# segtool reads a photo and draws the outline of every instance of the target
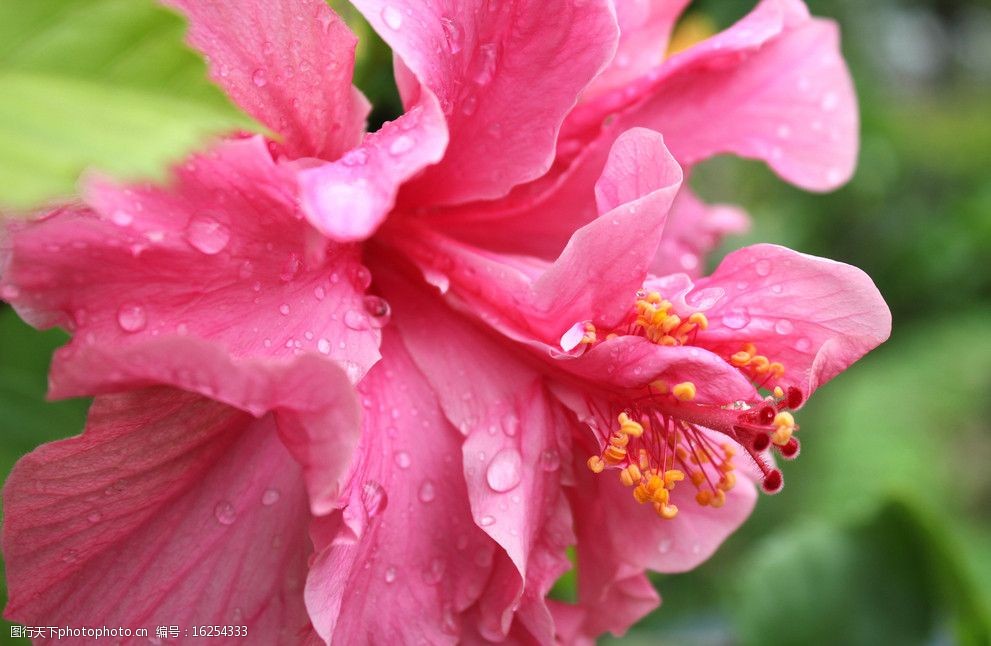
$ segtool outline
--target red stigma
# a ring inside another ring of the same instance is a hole
[[[784,459],[791,460],[796,458],[800,452],[800,445],[797,438],[792,437],[788,443],[778,448],[779,453]]]
[[[783,485],[783,478],[779,469],[771,469],[764,477],[762,485],[763,491],[768,494],[774,494],[780,491]]]
[[[770,446],[771,442],[770,436],[766,433],[758,433],[754,435],[752,443],[753,450],[757,452],[761,452],[765,450]]]
[[[787,389],[787,407],[793,410],[798,408],[803,403],[804,399],[803,393],[796,387],[792,386]]]

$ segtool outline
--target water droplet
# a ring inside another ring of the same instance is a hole
[[[387,301],[380,297],[373,295],[363,297],[363,303],[365,311],[368,315],[371,326],[375,328],[381,328],[388,324],[391,317],[391,308]]]
[[[147,315],[145,310],[141,305],[133,304],[125,304],[120,307],[117,314],[117,320],[120,327],[126,332],[133,333],[144,329],[147,323]]]
[[[350,151],[341,158],[342,163],[347,166],[361,166],[367,163],[369,156],[367,151],[361,148]]]
[[[663,554],[667,553],[671,550],[673,543],[672,539],[668,538],[665,538],[660,541],[658,548],[659,552]]]
[[[781,294],[783,290],[783,286],[779,284],[775,284],[771,286],[771,291],[776,294]]]
[[[479,46],[479,56],[476,69],[473,78],[476,83],[480,85],[486,85],[491,81],[494,75],[496,64],[497,51],[495,43],[486,43]]]
[[[419,489],[418,496],[419,500],[424,503],[430,503],[436,498],[436,488],[434,484],[431,480],[425,480],[421,485]]]
[[[358,331],[368,329],[369,325],[368,318],[361,312],[352,309],[345,312],[343,319],[346,326],[351,329]]]
[[[497,492],[505,492],[511,490],[519,484],[522,477],[522,457],[516,448],[507,448],[498,452],[491,461],[486,472],[486,480],[490,488]]]
[[[280,492],[274,488],[269,488],[264,491],[262,495],[261,501],[263,505],[268,506],[274,505],[277,501],[278,502],[281,496]]]
[[[725,292],[722,288],[714,287],[710,287],[692,291],[686,298],[686,303],[692,307],[699,310],[706,310],[712,307],[723,297]]]
[[[354,276],[357,287],[362,291],[368,289],[372,280],[371,272],[363,265],[358,265],[354,271]],[[337,282],[335,279],[336,274],[332,274],[331,279],[332,282]]]
[[[794,331],[794,327],[793,323],[789,320],[785,319],[780,319],[775,323],[774,328],[775,332],[781,335],[788,335]]]
[[[115,211],[111,217],[111,221],[118,226],[125,227],[133,223],[134,219],[132,215],[124,211]]]
[[[545,449],[541,455],[541,467],[546,472],[553,472],[560,468],[560,453],[555,449]]]
[[[790,137],[791,133],[791,128],[786,124],[780,124],[777,129],[776,132],[779,138],[786,139]]]
[[[740,308],[729,311],[722,316],[722,323],[727,327],[734,330],[738,330],[747,326],[750,322],[750,316],[745,308]]]
[[[431,586],[436,585],[441,581],[444,575],[446,567],[444,561],[440,558],[434,558],[426,568],[424,568],[423,575],[423,579],[426,584]]]
[[[470,116],[474,114],[477,109],[478,102],[477,98],[474,94],[470,94],[463,99],[462,106],[462,111],[465,116]]]
[[[325,338],[320,338],[317,343],[317,348],[320,353],[325,355],[329,355],[331,350],[331,345],[329,341]]]
[[[284,303],[279,306],[279,311],[282,315],[287,316],[290,312],[290,307],[288,304]]]
[[[379,483],[369,480],[363,484],[361,497],[369,518],[373,518],[381,513],[387,505],[387,495],[384,489]]]
[[[411,463],[411,458],[408,452],[403,451],[399,451],[394,454],[394,460],[397,466],[402,469],[406,469],[410,467]]]
[[[762,259],[755,263],[755,270],[758,275],[764,277],[768,276],[771,272],[772,267],[770,261],[766,259]]]
[[[492,526],[495,522],[495,518],[490,515],[485,515],[478,520],[478,524],[483,527]]]
[[[808,338],[802,337],[796,341],[796,349],[801,352],[806,352],[811,349],[812,343]]]
[[[266,75],[263,69],[259,68],[253,71],[252,77],[252,81],[258,88],[264,87],[267,83]]]
[[[219,523],[223,525],[231,525],[236,521],[237,513],[233,505],[228,501],[219,501],[214,508],[214,516]]]
[[[7,301],[11,301],[18,298],[20,295],[20,289],[13,285],[4,285],[0,290],[0,298]]]
[[[385,581],[391,584],[396,580],[397,576],[397,571],[394,566],[390,566],[385,570],[384,577]]]
[[[100,522],[102,519],[102,514],[96,511],[91,513],[86,517],[89,522],[94,524]]]
[[[448,635],[459,635],[461,631],[458,616],[452,604],[446,602],[442,609],[442,615],[441,630]]]
[[[202,253],[209,255],[214,255],[222,251],[230,241],[230,232],[223,224],[212,218],[205,216],[196,216],[189,223],[185,235],[190,245]]]
[[[698,543],[694,543],[691,548],[691,553],[697,555],[701,553],[701,545]]]
[[[314,290],[314,295],[317,300],[323,300],[326,296],[326,292],[323,286],[317,286]]]
[[[79,557],[79,551],[73,548],[69,548],[62,552],[61,557],[62,561],[68,563],[72,563],[77,561]]]
[[[449,17],[441,17],[441,24],[448,50],[453,55],[461,51],[463,44],[463,32],[455,20]]]
[[[390,154],[395,155],[401,155],[411,150],[416,142],[408,135],[401,135],[394,140],[393,140],[389,147]]]
[[[382,19],[390,29],[397,30],[401,28],[403,20],[402,14],[397,8],[390,5],[388,5],[383,8],[381,15]]]

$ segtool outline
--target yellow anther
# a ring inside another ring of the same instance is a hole
[[[691,382],[684,382],[676,385],[672,388],[672,393],[678,400],[687,402],[693,400],[696,396],[696,386]]]
[[[702,506],[708,506],[712,499],[712,494],[710,490],[706,489],[702,489],[697,492],[695,499],[698,504]]]
[[[656,503],[666,504],[670,498],[669,490],[662,488],[654,492],[653,492],[651,500]]]
[[[731,444],[727,443],[721,444],[721,448],[726,459],[729,460],[736,455],[736,450]]]
[[[659,304],[663,301],[662,297],[660,293],[655,291],[653,291],[648,293],[647,297],[647,301],[654,304]]]
[[[625,434],[637,438],[641,437],[643,435],[644,429],[641,424],[633,420],[624,412],[618,416],[618,421],[620,425],[619,433]]]
[[[682,471],[675,469],[670,469],[665,471],[663,477],[665,489],[673,489],[677,482],[684,480],[685,475]]]
[[[773,391],[774,396],[779,399],[783,398],[785,394],[783,389],[779,386],[775,386],[774,390]]]
[[[652,495],[657,491],[664,488],[664,482],[662,478],[655,474],[652,474],[649,478],[645,485],[648,493]]]
[[[581,340],[581,344],[591,344],[595,343],[597,339],[597,335],[595,326],[591,323],[586,323],[583,336]]]
[[[638,458],[639,466],[642,471],[646,471],[649,467],[650,462],[648,453],[645,449],[641,448],[639,452]]]
[[[678,459],[683,461],[687,460],[689,455],[687,451],[684,447],[679,445],[675,450],[676,455]]]
[[[774,444],[780,446],[786,445],[789,441],[795,429],[795,424],[794,417],[787,411],[781,411],[774,418],[773,423],[775,427],[775,431],[771,435],[771,439]]]
[[[669,520],[674,518],[678,513],[678,506],[671,504],[655,504],[655,511],[663,518]]]
[[[606,336],[606,340],[612,340],[618,338],[619,335],[615,333],[611,333]]]
[[[779,378],[784,375],[785,371],[784,365],[779,362],[772,362],[769,367],[770,372],[774,378]]]
[[[678,315],[672,314],[666,316],[660,326],[662,330],[665,334],[669,333],[681,324],[681,319]]]
[[[751,356],[756,355],[757,349],[756,351],[756,346],[752,343],[745,343],[742,350]]]
[[[703,472],[699,471],[692,471],[689,476],[691,481],[696,487],[701,485],[705,480],[705,476]]]
[[[609,440],[610,445],[619,448],[624,448],[628,445],[629,441],[629,436],[621,431],[616,431],[610,435]]]
[[[620,479],[623,485],[629,487],[640,483],[642,476],[641,472],[637,465],[630,464],[620,472]]]
[[[726,500],[726,496],[724,491],[720,489],[717,489],[714,494],[709,504],[714,508],[720,508],[725,504]]]
[[[782,411],[777,413],[773,421],[773,425],[778,428],[783,427],[794,429],[795,425],[795,421],[793,415],[787,411]]]
[[[697,326],[699,329],[704,330],[708,328],[708,322],[707,318],[702,312],[697,312],[690,315],[688,321],[693,324]]]
[[[728,491],[732,490],[736,483],[736,478],[735,474],[731,472],[728,472],[723,475],[717,486],[720,489],[724,491]]]
[[[749,353],[742,351],[733,354],[730,358],[730,362],[733,366],[738,367],[743,367],[749,364],[752,359],[752,357]]]
[[[633,489],[633,495],[635,499],[638,503],[643,504],[651,499],[651,494],[647,490],[645,486],[641,484]]]
[[[607,464],[617,464],[623,461],[626,457],[626,452],[625,448],[610,445],[605,450],[602,456]]]
[[[606,465],[604,461],[601,456],[595,455],[590,457],[587,461],[587,465],[591,472],[598,474],[602,472]]]
[[[753,357],[750,364],[758,374],[763,374],[769,371],[770,361],[764,355],[758,355]]]
[[[673,337],[669,335],[664,335],[659,339],[658,344],[664,346],[671,347],[679,345],[678,340]]]

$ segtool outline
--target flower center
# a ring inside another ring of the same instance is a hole
[[[672,519],[678,514],[678,507],[671,502],[671,494],[682,480],[695,489],[695,502],[701,506],[722,507],[728,493],[736,484],[734,443],[741,446],[761,471],[763,491],[774,494],[783,487],[782,473],[761,454],[772,447],[785,459],[794,459],[799,453],[799,442],[793,435],[798,428],[791,410],[802,404],[803,396],[799,388],[774,386],[769,396],[749,402],[733,402],[723,405],[695,403],[697,388],[691,381],[672,385],[655,381],[642,393],[609,404],[610,410],[594,409],[593,429],[601,434],[602,452],[589,458],[586,465],[595,473],[617,469],[622,484],[632,488],[634,498],[641,504],[650,503],[661,518]],[[673,312],[672,304],[657,292],[640,292],[625,327],[607,332],[605,340],[622,335],[638,335],[663,346],[692,345],[709,324],[703,312],[695,312],[683,317]],[[784,365],[758,353],[755,344],[747,342],[726,360],[746,374],[758,389],[767,388],[785,372]],[[581,343],[591,346],[599,343],[598,330],[589,322]]]

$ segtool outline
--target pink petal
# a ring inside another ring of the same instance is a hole
[[[443,157],[448,141],[446,125],[436,99],[430,92],[424,92],[419,103],[394,122],[385,124],[380,130],[367,136],[362,144],[338,161],[303,170],[299,175],[302,209],[311,224],[326,235],[341,242],[359,241],[371,236],[393,208],[400,186],[427,166],[436,163]]]
[[[326,391],[349,387],[343,376],[328,380],[330,366],[323,362],[305,362],[284,371],[227,370],[231,391],[244,390],[250,381],[276,414],[260,418],[196,394],[159,387],[96,398],[84,435],[44,446],[18,462],[4,490],[5,518],[3,544],[11,595],[7,615],[25,623],[39,625],[119,625],[152,629],[158,625],[245,624],[254,638],[269,643],[297,643],[309,626],[301,593],[310,549],[305,532],[309,516],[303,474],[276,434],[286,419],[315,420],[310,408],[298,408],[293,381],[323,380]],[[310,394],[303,407],[318,406]]]
[[[725,235],[745,232],[749,227],[749,218],[743,210],[732,205],[720,204],[709,205],[702,202],[687,186],[683,186],[669,213],[661,243],[650,269],[652,274],[661,275],[682,272],[698,277],[705,269],[704,263],[707,255],[719,245]]]
[[[4,288],[17,294],[11,301],[25,319],[39,327],[59,325],[76,331],[72,345],[107,344],[122,348],[155,336],[194,335],[215,342],[236,357],[287,357],[306,351],[322,353],[344,365],[356,380],[378,357],[376,320],[365,312],[363,293],[371,276],[359,263],[358,247],[329,243],[296,215],[292,177],[275,165],[261,138],[225,142],[209,154],[193,158],[178,170],[175,186],[167,190],[149,187],[122,188],[100,181],[88,184],[89,208],[61,209],[34,223],[9,221],[2,256]]]
[[[756,395],[753,386],[721,356],[699,348],[684,346],[661,346],[639,336],[622,336],[615,339],[605,341],[576,358],[559,357],[558,367],[583,378],[591,383],[606,384],[613,388],[640,389],[657,380],[672,384],[690,381],[697,385],[697,402],[723,404],[738,401],[752,401]]]
[[[557,430],[566,427],[557,406],[543,387],[539,375],[513,358],[511,352],[483,336],[441,306],[428,307],[398,281],[387,290],[397,307],[397,326],[411,354],[438,397],[446,418],[465,435],[462,451],[463,471],[475,523],[504,549],[508,562],[496,561],[497,573],[480,605],[480,631],[488,639],[505,639],[515,611],[527,630],[547,642],[553,635],[552,620],[543,599],[555,580],[570,567],[564,549],[571,541],[570,516],[559,488],[560,469],[568,441]],[[444,338],[445,353],[437,353],[434,346],[436,337]]]
[[[186,14],[190,22],[189,42],[208,57],[212,78],[248,113],[284,137],[285,151],[292,157],[316,157],[333,160],[360,141],[369,104],[351,85],[356,39],[341,19],[321,0],[245,0],[238,2],[204,2],[200,0],[161,0]]]
[[[457,2],[394,0],[357,0],[355,4],[402,61],[397,67],[398,82],[408,106],[417,83],[437,96],[446,116],[451,142],[444,160],[430,169],[409,190],[417,202],[452,203],[503,196],[515,185],[541,176],[551,166],[557,134],[563,119],[583,89],[611,58],[617,36],[615,20],[605,0],[576,3],[565,0],[524,0],[498,5],[477,0]]]
[[[514,338],[531,338],[554,344],[577,321],[613,322],[627,311],[634,293],[639,289],[661,238],[664,220],[681,183],[681,169],[668,153],[659,134],[638,128],[621,136],[615,144],[596,188],[600,217],[576,232],[556,262],[548,264],[482,251],[432,232],[418,229],[415,239],[410,234],[396,238],[395,245],[405,247],[420,266],[430,271],[449,275],[452,295],[464,302],[464,307],[484,317],[488,323]]]
[[[583,101],[590,100],[605,92],[624,87],[661,64],[668,48],[668,42],[677,20],[691,0],[667,0],[660,2],[637,0],[614,0],[620,32],[619,45],[612,62],[592,83],[583,94]]]
[[[686,166],[719,153],[729,152],[766,161],[783,178],[805,189],[830,190],[846,182],[853,173],[858,149],[858,115],[853,85],[840,53],[837,25],[829,21],[810,18],[803,4],[797,0],[764,0],[751,14],[725,32],[673,57],[660,69],[647,97],[617,118],[616,129],[643,126],[662,132],[674,156]]]
[[[317,552],[306,586],[306,601],[317,632],[326,640],[349,642],[405,641],[412,634],[436,644],[455,643],[461,631],[462,614],[476,602],[490,574],[495,544],[472,522],[459,462],[461,437],[443,417],[432,392],[396,337],[388,334],[383,339],[385,359],[374,368],[360,385],[368,409],[360,449],[361,457],[352,475],[350,503],[336,525],[321,521],[313,528]],[[341,530],[343,521],[359,528],[360,534],[350,539]]]
[[[699,344],[725,357],[740,350],[743,341],[755,343],[759,353],[785,365],[781,386],[798,386],[806,396],[888,338],[891,326],[891,313],[871,279],[859,269],[842,263],[806,255],[773,245],[755,245],[730,254],[710,277],[697,282],[695,291],[718,289],[724,294],[706,313],[711,327],[698,337]]]
[[[274,410],[282,439],[302,466],[311,498],[312,513],[320,515],[338,507],[338,500],[359,434],[359,414],[345,373],[312,354],[289,361],[233,360],[220,348],[194,337],[171,337],[147,340],[124,347],[97,345],[70,346],[57,351],[50,379],[50,396],[57,398],[105,394],[159,385],[171,386],[207,397],[259,417]]]

